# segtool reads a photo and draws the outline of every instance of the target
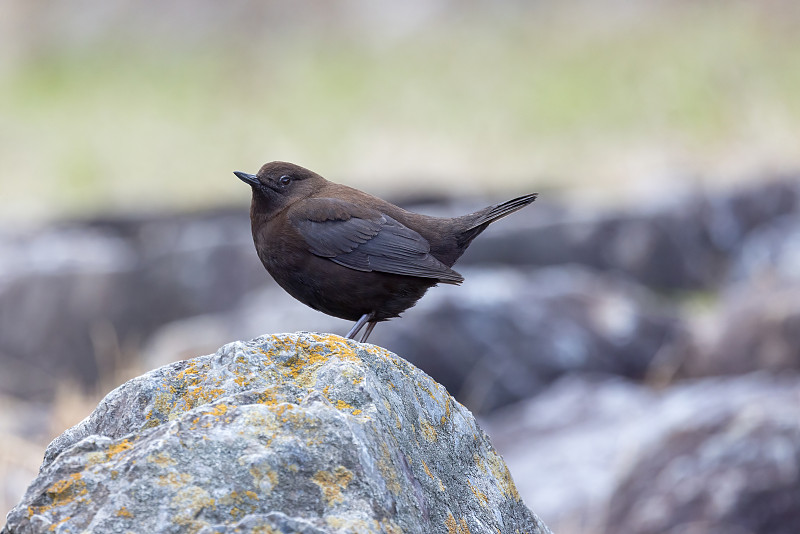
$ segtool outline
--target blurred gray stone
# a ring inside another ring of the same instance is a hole
[[[6,394],[45,400],[49,399],[58,381],[70,380],[88,388],[96,384],[104,374],[113,375],[113,366],[136,355],[142,340],[165,323],[184,317],[230,309],[255,288],[272,282],[253,253],[246,213],[234,215],[208,213],[200,216],[182,216],[74,224],[0,239],[0,360],[5,372],[0,374],[0,389]]]
[[[488,231],[473,243],[460,261],[461,265],[470,263],[544,266],[571,263],[578,263],[599,270],[621,273],[651,288],[663,291],[716,290],[725,279],[732,257],[736,255],[749,232],[778,217],[800,212],[800,178],[787,177],[726,192],[717,192],[688,196],[631,208],[624,212],[583,212],[579,214],[551,209],[546,219],[534,210],[528,210]]]
[[[514,473],[520,494],[555,531],[620,533],[633,534],[648,532],[738,533],[735,518],[742,519],[740,525],[752,528],[767,524],[769,512],[795,530],[750,530],[746,532],[798,532],[800,475],[800,417],[800,374],[774,376],[763,372],[749,375],[688,381],[660,391],[618,379],[570,377],[561,380],[536,397],[491,414],[480,421]]]
[[[374,342],[401,354],[434,377],[473,411],[484,413],[535,394],[566,373],[598,373],[642,379],[659,353],[682,341],[687,334],[674,309],[660,302],[644,288],[621,278],[598,273],[576,266],[562,266],[525,273],[509,269],[463,270],[467,280],[461,288],[442,287],[433,289],[419,305],[400,320],[376,328],[372,338]]]
[[[522,503],[505,464],[470,413],[433,380],[397,356],[375,346],[355,343],[337,336],[302,333],[267,336],[248,342],[234,342],[209,355],[162,367],[126,383],[109,394],[86,420],[61,435],[48,448],[39,474],[19,505],[10,512],[3,534],[25,534],[51,529],[61,532],[236,532],[260,530],[285,533],[366,532],[504,532],[550,533],[546,526]]]
[[[717,310],[705,335],[698,335],[697,348],[676,364],[678,378],[739,374],[762,370],[779,373],[791,370],[800,372],[800,283],[792,285],[774,285],[754,282],[740,285],[730,289],[723,294],[716,305]]]
[[[745,283],[757,283],[763,285],[800,284],[800,213],[778,218],[760,226],[748,234],[732,260],[729,285],[735,285]]]
[[[606,529],[606,533],[659,534],[795,534],[800,530],[800,391],[796,389],[793,394],[782,397],[785,402],[751,403],[738,410],[730,409],[711,418],[703,416],[671,431],[664,439],[652,444],[642,452],[612,497]]]

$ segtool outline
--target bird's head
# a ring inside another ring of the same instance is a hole
[[[252,211],[261,213],[270,217],[280,212],[295,202],[311,196],[325,185],[326,180],[312,171],[291,163],[275,161],[263,165],[257,174],[250,174],[234,170],[235,175],[250,186],[253,192],[252,203]]]

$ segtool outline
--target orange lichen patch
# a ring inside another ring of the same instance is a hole
[[[156,394],[152,409],[147,414],[144,428],[151,428],[159,425],[167,419],[172,408],[173,399],[173,395],[165,390]]]
[[[378,460],[378,467],[381,472],[384,482],[389,490],[396,495],[399,495],[402,490],[401,484],[393,464],[390,451],[386,442],[381,442],[381,456]]]
[[[128,439],[124,439],[117,443],[111,445],[106,452],[108,459],[111,459],[115,456],[125,451],[130,450],[133,446]]]
[[[269,494],[278,483],[278,476],[276,472],[265,465],[254,465],[249,470],[255,485],[263,494]]]
[[[416,387],[426,392],[431,398],[435,402],[440,406],[442,405],[442,400],[440,396],[433,393],[430,388],[428,388],[425,382],[417,382]]]
[[[465,519],[461,518],[458,522],[451,513],[448,513],[448,517],[445,521],[445,525],[449,534],[471,534]]]
[[[435,478],[431,472],[428,466],[424,460],[421,460],[422,465],[424,470],[429,477],[433,480],[435,480]]]
[[[487,462],[488,469],[504,496],[520,502],[521,499],[512,478],[507,466],[501,457],[492,450],[487,450]]]
[[[348,409],[349,410],[353,409],[353,406],[343,401],[343,400],[339,399],[336,403],[336,408],[340,410]]]
[[[231,506],[230,514],[233,519],[239,519],[244,516],[255,512],[258,508],[258,495],[251,491],[241,492],[233,491],[229,495],[224,496],[217,500],[217,506]]]
[[[87,466],[92,466],[112,460],[116,456],[128,450],[132,449],[133,445],[127,438],[119,442],[111,444],[105,451],[90,453],[87,456]]]
[[[234,382],[240,387],[244,388],[248,386],[252,383],[252,379],[249,378],[245,376],[238,375],[234,378]]]
[[[59,526],[60,525],[71,519],[71,516],[65,516],[65,517],[61,519],[55,523],[51,524],[48,528],[49,533],[50,532],[55,532]]]
[[[422,465],[425,472],[430,478],[438,484],[440,491],[445,491],[445,488],[442,482],[438,477],[433,475],[433,474],[424,460],[421,460]]]
[[[160,486],[167,486],[175,488],[182,487],[192,480],[192,476],[187,473],[178,473],[173,472],[158,476],[156,483]]]
[[[174,523],[185,527],[191,531],[196,531],[207,525],[206,521],[201,521],[196,519],[201,513],[204,508],[216,508],[215,500],[211,498],[208,492],[202,488],[197,486],[191,486],[182,489],[172,498],[170,506],[178,512],[172,518]]]
[[[264,405],[271,406],[275,405],[277,402],[277,395],[275,389],[269,388],[271,389],[266,389],[260,392],[257,396],[256,402]]]
[[[483,473],[488,475],[489,473],[482,459],[478,454],[474,454],[473,459],[475,463]]]
[[[437,434],[435,428],[429,423],[426,420],[420,419],[420,429],[422,434],[428,442],[434,442],[437,438]]]
[[[157,465],[161,467],[166,467],[176,465],[177,461],[172,458],[168,453],[162,451],[154,454],[149,455],[146,459],[148,463],[152,463]]]
[[[29,506],[27,510],[29,518],[36,514],[40,514],[55,507],[63,506],[71,503],[77,499],[88,494],[86,483],[82,478],[81,473],[73,473],[66,479],[58,480],[48,487],[45,493],[50,500],[50,504],[39,506]]]
[[[115,516],[119,517],[128,518],[133,518],[134,514],[128,510],[125,506],[123,506],[115,512]]]
[[[384,519],[379,522],[380,531],[389,534],[404,534],[404,532],[400,526],[396,524],[393,520],[389,519]]]
[[[488,507],[488,499],[486,495],[479,489],[474,486],[468,478],[468,484],[471,490],[483,507]]]
[[[329,506],[343,501],[342,491],[345,490],[353,478],[353,473],[349,470],[342,466],[337,466],[333,473],[326,471],[319,471],[312,477],[312,481],[320,487],[327,505]]]

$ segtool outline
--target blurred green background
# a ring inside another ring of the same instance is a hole
[[[248,195],[230,173],[236,169],[254,172],[264,162],[275,159],[294,161],[338,181],[394,197],[422,193],[507,194],[528,184],[572,193],[592,202],[636,201],[642,195],[659,195],[677,186],[729,182],[800,165],[800,5],[789,1],[415,2],[171,2],[153,7],[131,1],[51,3],[43,1],[4,1],[0,43],[0,214],[7,221],[39,220],[86,214],[201,208],[222,203],[245,203]]]

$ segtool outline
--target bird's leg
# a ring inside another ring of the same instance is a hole
[[[365,343],[367,339],[376,325],[378,321],[370,321],[368,324],[364,334],[361,340],[361,343]]]
[[[372,313],[367,313],[360,317],[359,319],[354,325],[351,329],[346,336],[346,338],[351,339],[355,339],[355,337],[358,333],[363,327],[372,317]]]

